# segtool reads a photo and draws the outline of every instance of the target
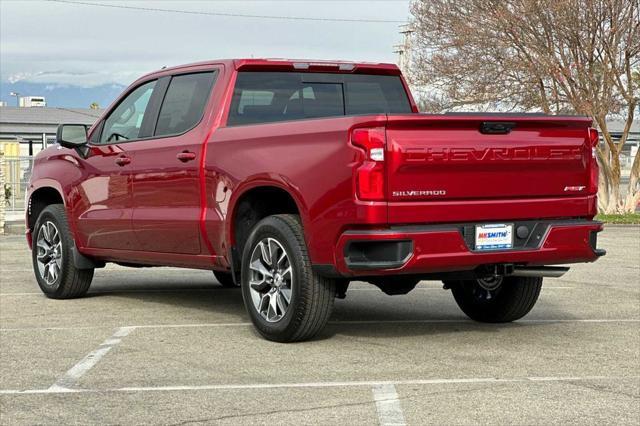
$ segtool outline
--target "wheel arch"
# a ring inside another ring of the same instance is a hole
[[[26,201],[25,211],[27,228],[32,231],[40,214],[48,205],[55,204],[63,204],[67,208],[67,203],[60,185],[53,181],[45,181],[47,182],[42,182],[38,185],[34,185],[28,194],[28,198]]]
[[[235,249],[237,254],[231,256],[233,264],[241,254],[250,231],[257,222],[265,217],[275,214],[295,214],[300,216],[303,224],[307,221],[308,215],[305,203],[299,193],[291,186],[279,181],[260,179],[240,186],[234,193],[230,201],[226,224],[227,245],[232,253]]]
[[[27,230],[27,239],[30,249],[33,245],[33,237],[35,225],[40,214],[47,206],[55,204],[62,204],[67,216],[70,237],[73,241],[73,261],[76,268],[81,269],[90,269],[104,267],[104,262],[86,257],[78,250],[77,245],[76,232],[72,218],[69,211],[69,204],[59,184],[55,181],[48,180],[45,182],[40,182],[40,186],[33,183],[29,192],[25,211]]]

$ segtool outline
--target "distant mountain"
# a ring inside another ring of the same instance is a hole
[[[105,108],[127,87],[119,84],[108,84],[92,87],[84,87],[68,85],[45,83],[33,83],[20,81],[13,83],[4,81],[0,83],[0,101],[6,101],[9,106],[16,106],[16,98],[8,94],[12,92],[16,92],[23,96],[44,96],[47,102],[47,106],[53,107],[76,108],[88,108],[91,103],[97,102],[101,108]]]

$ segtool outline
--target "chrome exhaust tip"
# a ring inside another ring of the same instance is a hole
[[[509,276],[528,277],[552,277],[556,278],[561,277],[567,272],[569,271],[570,267],[553,267],[549,266],[531,267],[521,267],[515,266],[513,271]]]

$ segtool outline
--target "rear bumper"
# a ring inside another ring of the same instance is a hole
[[[590,262],[605,254],[603,250],[597,248],[597,233],[604,229],[601,222],[585,220],[570,220],[556,221],[543,220],[539,221],[513,221],[516,227],[526,225],[530,232],[525,238],[516,238],[513,249],[487,252],[476,252],[473,246],[475,223],[393,227],[381,230],[347,231],[341,235],[335,249],[335,273],[342,276],[366,276],[392,274],[426,274],[444,272],[472,270],[482,265],[509,264],[532,266]],[[318,271],[333,269],[321,266]]]

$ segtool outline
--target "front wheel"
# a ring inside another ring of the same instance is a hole
[[[524,317],[534,306],[538,298],[542,284],[542,277],[494,277],[482,279],[447,282],[459,307],[471,319],[482,322],[495,323],[511,322]]]
[[[93,269],[77,269],[73,260],[73,252],[75,244],[68,225],[66,213],[63,204],[54,204],[46,207],[37,219],[33,232],[32,256],[33,266],[37,281],[40,288],[47,297],[57,299],[66,299],[84,296],[89,289],[94,273]]]
[[[253,323],[261,335],[267,339],[280,342],[300,341],[312,338],[325,326],[332,312],[336,291],[336,282],[313,273],[299,217],[292,215],[274,215],[261,220],[252,231],[244,248],[242,265],[241,284],[245,306]]]

